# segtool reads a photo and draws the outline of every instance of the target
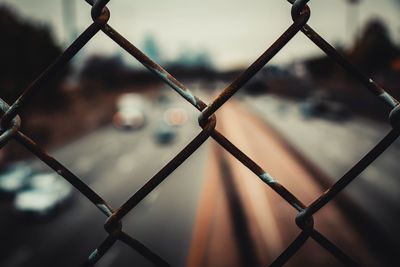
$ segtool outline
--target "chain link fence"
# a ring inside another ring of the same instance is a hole
[[[393,143],[400,134],[400,109],[399,102],[371,79],[362,73],[336,50],[307,24],[311,14],[310,8],[306,5],[310,0],[287,0],[292,4],[291,15],[293,19],[293,23],[258,59],[223,90],[219,96],[208,105],[195,95],[186,87],[160,66],[149,58],[108,24],[110,13],[106,6],[109,0],[85,0],[92,6],[91,13],[94,22],[60,55],[58,59],[43,72],[23,93],[11,106],[0,99],[1,126],[0,131],[0,149],[13,138],[76,188],[106,216],[104,227],[108,234],[104,241],[92,252],[82,266],[94,266],[118,240],[128,245],[157,266],[170,266],[166,261],[123,231],[122,222],[123,218],[176,169],[210,137],[254,173],[257,178],[261,180],[283,198],[298,212],[295,222],[302,231],[295,239],[273,262],[270,266],[282,266],[298,251],[307,240],[311,238],[347,266],[359,266],[352,258],[329,240],[314,227],[313,215],[326,205],[334,198]],[[20,131],[21,120],[18,114],[21,109],[28,105],[32,95],[37,91],[58,72],[100,31],[104,33],[195,107],[200,113],[198,121],[202,131],[181,151],[121,206],[113,209],[105,200],[61,163],[47,153],[27,135]],[[317,199],[307,206],[220,133],[215,129],[217,121],[215,113],[259,71],[299,32],[305,34],[309,39],[332,59],[344,68],[350,75],[361,83],[372,93],[378,97],[389,109],[389,117],[392,129],[382,140],[334,184]]]

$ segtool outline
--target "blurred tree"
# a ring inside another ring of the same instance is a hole
[[[96,55],[87,59],[81,71],[80,76],[80,80],[87,85],[89,83],[93,84],[90,87],[86,86],[85,90],[108,89],[112,89],[119,86],[126,71],[127,71],[126,67],[122,61],[120,57],[107,57]]]
[[[79,74],[79,79],[83,92],[87,97],[97,93],[102,90],[113,90],[124,89],[124,87],[135,85],[146,85],[158,80],[154,78],[152,73],[143,68],[141,69],[134,68],[125,64],[124,63],[121,56],[109,56],[95,55],[88,58]],[[142,88],[146,90],[146,87]]]
[[[256,95],[268,93],[268,90],[269,88],[266,82],[263,80],[259,78],[257,79],[252,80],[246,84],[243,91],[247,93],[247,94]]]
[[[390,69],[393,60],[400,55],[399,50],[392,41],[385,25],[379,20],[376,19],[369,22],[366,26],[360,37],[356,42],[350,52],[350,56],[352,60],[369,74],[376,72],[384,72]]]
[[[52,37],[48,28],[44,26],[35,25],[32,23],[21,19],[9,8],[5,6],[0,6],[0,31],[2,35],[0,46],[0,86],[1,90],[0,97],[9,102],[14,101],[31,82],[51,63],[52,63],[61,52],[60,48],[56,44]],[[46,88],[41,88],[40,94],[36,93],[30,107],[53,108],[59,106],[64,99],[59,88],[63,77],[67,72],[67,68],[61,75],[55,77],[45,85]]]
[[[341,69],[332,59],[325,55],[321,56],[319,56],[310,58],[305,61],[305,65],[307,66],[307,69],[313,77],[314,78],[318,79],[319,78],[326,79],[333,76],[334,75]],[[346,53],[342,47],[338,45],[334,45],[336,49],[340,54],[345,55]]]

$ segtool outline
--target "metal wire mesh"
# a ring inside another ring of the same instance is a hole
[[[110,15],[106,5],[110,0],[85,0],[92,6],[91,13],[94,22],[63,52],[59,58],[42,73],[23,93],[10,107],[0,98],[0,149],[12,139],[18,142],[69,182],[99,209],[106,217],[105,229],[108,233],[107,237],[89,256],[82,266],[92,266],[119,240],[131,247],[157,266],[170,266],[166,261],[123,231],[121,220],[141,201],[177,168],[210,137],[214,140],[284,199],[298,212],[295,221],[301,232],[291,244],[273,262],[270,266],[282,266],[296,253],[309,238],[313,239],[321,246],[346,265],[351,266],[358,265],[353,259],[314,228],[313,215],[333,199],[351,182],[392,144],[400,134],[400,127],[399,102],[371,79],[366,76],[337,51],[307,24],[311,13],[307,4],[310,0],[287,0],[292,4],[291,15],[293,19],[293,23],[258,59],[223,90],[217,98],[209,105],[196,96],[185,86],[134,46],[107,23]],[[47,153],[28,136],[20,131],[21,121],[17,113],[28,104],[32,94],[36,92],[70,61],[100,30],[104,33],[195,107],[200,113],[198,120],[202,130],[193,140],[120,207],[116,209],[112,208],[105,200],[61,163]],[[219,132],[215,129],[217,121],[215,113],[283,48],[300,31],[308,37],[311,41],[388,106],[391,111],[389,115],[392,129],[380,142],[323,194],[309,205],[305,205],[283,186]]]

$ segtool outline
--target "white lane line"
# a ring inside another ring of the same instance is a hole
[[[119,157],[116,163],[116,169],[119,173],[126,174],[132,173],[137,167],[136,160],[134,160],[138,157],[138,153],[135,151],[136,152],[132,153],[125,154]]]
[[[75,170],[79,173],[88,173],[93,167],[95,163],[95,158],[91,157],[79,157],[74,163],[73,165]]]
[[[98,190],[111,190],[111,187],[116,185],[118,183],[110,183],[110,181],[107,177],[117,176],[126,177],[127,174],[132,174],[133,176],[135,169],[136,171],[138,167],[138,163],[135,159],[139,156],[137,152],[132,152],[130,153],[121,155],[116,159],[115,163],[112,163],[112,168],[108,170],[96,179],[90,186]]]

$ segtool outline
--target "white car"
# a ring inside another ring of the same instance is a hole
[[[144,126],[145,122],[145,117],[144,113],[145,105],[145,101],[143,96],[139,94],[133,93],[127,93],[121,95],[118,100],[116,105],[117,107],[117,111],[113,117],[113,123],[115,127],[123,129],[138,129]]]
[[[33,170],[27,165],[20,163],[14,164],[5,168],[5,170],[0,173],[0,195],[4,197],[10,197],[14,196],[17,192],[27,186],[29,178],[32,174]]]
[[[30,177],[28,186],[23,190],[17,193],[14,199],[14,209],[16,213],[24,215],[29,215],[41,217],[50,215],[66,204],[72,197],[72,187],[62,178],[55,173],[39,173]]]

